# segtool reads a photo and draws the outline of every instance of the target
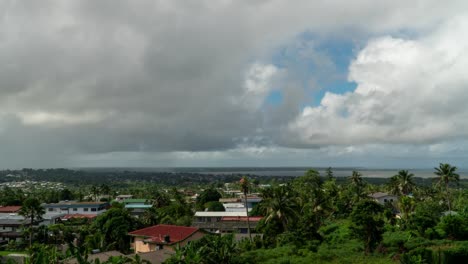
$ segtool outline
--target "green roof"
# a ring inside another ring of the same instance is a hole
[[[122,201],[124,204],[135,203],[145,204],[146,203],[150,204],[151,202],[151,200],[149,199],[126,199]]]

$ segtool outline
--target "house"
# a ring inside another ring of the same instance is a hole
[[[18,215],[21,208],[21,206],[0,206],[0,216],[7,215]]]
[[[398,201],[398,196],[382,192],[377,192],[369,195],[369,197],[373,199],[375,201],[383,205],[384,204],[388,202],[393,203],[391,202]]]
[[[141,253],[154,251],[164,249],[175,250],[176,245],[183,246],[190,241],[197,240],[204,236],[204,232],[195,227],[190,227],[170,225],[164,225],[157,225],[130,232],[129,235],[133,237],[133,243],[132,243],[135,253]]]
[[[67,201],[63,202],[46,204],[43,204],[47,215],[68,214],[85,214],[98,215],[105,212],[111,205],[107,202],[80,202]]]
[[[131,214],[138,217],[139,215],[143,214],[146,209],[153,207],[152,201],[149,199],[126,199],[121,202],[123,203],[125,208],[129,210]]]
[[[4,241],[8,242],[9,241],[17,241],[17,242],[21,241],[22,237],[22,229],[26,226],[30,225],[30,222],[22,217],[13,217],[9,218],[0,218],[0,241],[4,242]]]
[[[241,233],[248,233],[247,213],[245,211],[229,212],[210,212],[200,211],[196,212],[192,224],[192,226],[202,229],[209,232],[216,233],[230,233],[234,232]],[[250,227],[253,232],[258,224],[262,217],[249,217]]]
[[[117,197],[116,195],[115,201],[120,202],[121,202],[127,199],[132,199],[133,197],[133,195],[118,195]]]
[[[220,197],[219,202],[221,202],[225,208],[226,212],[238,212],[245,211],[245,198],[221,198]],[[262,198],[257,196],[248,196],[247,199],[247,203],[248,211],[250,211],[260,202],[261,202]]]

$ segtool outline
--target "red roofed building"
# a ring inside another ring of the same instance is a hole
[[[21,207],[22,206],[0,206],[0,214],[16,214],[20,211]]]
[[[195,227],[190,227],[170,225],[156,225],[131,232],[128,234],[134,238],[133,243],[133,247],[136,253],[141,253],[153,251],[164,248],[174,249],[176,245],[184,246],[187,242],[199,239],[205,235],[201,230]]]

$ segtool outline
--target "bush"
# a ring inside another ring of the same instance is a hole
[[[441,236],[451,239],[459,240],[468,239],[468,219],[460,215],[447,215],[442,218],[440,223],[437,225],[436,229]]]

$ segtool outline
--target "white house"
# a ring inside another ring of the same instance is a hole
[[[369,195],[369,196],[377,202],[381,204],[384,204],[388,202],[392,203],[396,201],[398,201],[398,196],[382,192],[377,192]]]

